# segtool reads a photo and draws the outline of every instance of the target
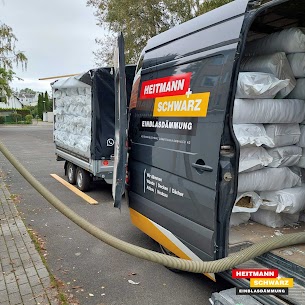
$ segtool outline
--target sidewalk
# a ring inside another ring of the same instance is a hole
[[[3,305],[58,305],[57,290],[51,287],[50,276],[39,255],[15,206],[11,199],[11,196],[0,175],[0,304]]]
[[[32,124],[0,124],[0,128],[16,128],[24,127],[28,128],[40,126],[38,127],[53,127],[53,123],[49,122],[37,121],[34,118]],[[1,302],[0,304],[1,305]]]

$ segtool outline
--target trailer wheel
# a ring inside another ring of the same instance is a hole
[[[66,169],[67,175],[67,179],[69,183],[74,185],[76,182],[76,166],[73,164],[69,162],[68,161]]]
[[[76,184],[77,186],[80,190],[85,192],[89,190],[91,181],[89,172],[88,172],[81,168],[77,168],[76,175]]]

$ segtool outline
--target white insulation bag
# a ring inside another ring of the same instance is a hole
[[[252,41],[247,44],[245,52],[247,56],[262,54],[268,54],[278,52],[292,53],[305,52],[305,41],[304,28],[298,28],[294,27],[294,28],[285,29],[268,35],[262,38]]]
[[[288,86],[289,82],[289,79],[284,80],[280,80],[272,74],[259,72],[240,72],[238,78],[237,89],[235,97],[238,98],[274,98],[277,93],[282,89]]]
[[[251,213],[256,212],[259,208],[262,202],[261,198],[257,193],[253,192],[247,192],[243,193],[238,193],[237,196],[233,209],[232,208],[232,213],[248,212]]]
[[[282,213],[280,212],[291,214],[297,213],[305,209],[305,187],[303,184],[301,187],[297,187],[285,189],[277,191],[264,192],[260,192],[260,196],[262,200],[261,207],[263,209],[271,210],[277,213]]]
[[[294,75],[297,78],[304,78],[305,76],[305,53],[294,53],[292,54],[288,54],[287,57],[288,60]]]
[[[237,226],[241,224],[246,223],[249,221],[250,217],[251,214],[247,212],[241,212],[239,213],[232,213],[230,219],[230,226]]]
[[[240,149],[239,168],[239,172],[246,172],[258,170],[264,167],[269,165],[273,160],[273,159],[267,152],[263,147],[243,147]]]
[[[231,216],[230,221],[230,226],[237,226],[243,223],[246,223],[250,218],[250,213],[256,212],[260,206],[261,204],[261,199],[259,195],[257,193],[253,192],[246,192],[248,193],[237,194],[237,199],[236,199],[234,207],[233,207]]]
[[[274,228],[283,227],[283,226],[295,223],[299,220],[299,213],[293,214],[279,213],[275,213],[277,212],[261,209],[260,209],[256,212],[251,214],[251,220],[252,220],[263,225]]]
[[[300,125],[300,138],[298,142],[297,141],[297,145],[301,147],[305,147],[305,125]]]
[[[258,146],[265,145],[269,147],[274,147],[274,143],[271,138],[267,136],[265,129],[263,125],[264,124],[233,124],[233,129],[236,137],[241,146],[250,146],[248,145],[254,146],[252,145]]]
[[[305,100],[305,78],[300,78],[296,80],[296,85],[295,87],[287,97],[287,98],[292,99],[301,99]]]
[[[292,146],[277,147],[275,148],[267,149],[267,153],[271,156],[273,160],[268,165],[268,167],[280,167],[291,166],[296,165],[299,161],[302,155],[302,148],[294,145]]]
[[[302,148],[302,155],[299,161],[299,162],[295,165],[302,168],[305,168],[305,148]]]
[[[246,124],[250,123],[255,124],[265,123],[263,124],[276,123],[298,123],[302,122],[305,118],[305,104],[304,100],[292,99],[235,99],[233,113],[233,124]]]
[[[298,143],[300,138],[301,133],[300,129],[299,124],[268,124],[264,125],[266,132],[267,136],[270,137],[275,145],[275,147],[279,147],[291,145]]]
[[[57,115],[55,124],[54,139],[57,144],[88,157],[90,155],[91,137],[91,88],[81,88],[82,94],[87,94],[79,96],[77,88],[72,88],[68,89],[56,90],[56,100],[54,112]]]
[[[301,186],[301,177],[294,173],[287,167],[283,167],[281,168],[264,168],[256,171],[241,173],[238,176],[238,192],[253,192],[272,191],[284,189],[293,187],[297,185]]]
[[[255,56],[247,57],[247,56],[242,59],[240,69],[241,72],[261,72],[273,74],[276,77],[281,80],[289,80],[289,84],[278,93],[276,97],[279,98],[283,98],[287,96],[294,88],[296,84],[296,80],[285,53],[281,52],[267,55]]]

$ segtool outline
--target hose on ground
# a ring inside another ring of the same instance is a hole
[[[10,152],[0,140],[0,150],[9,161],[30,184],[50,203],[65,216],[93,236],[107,244],[117,249],[134,256],[153,262],[161,264],[167,267],[195,273],[216,273],[228,270],[238,265],[274,249],[305,243],[305,233],[296,233],[279,236],[274,237],[265,241],[255,244],[228,257],[213,261],[194,261],[177,258],[139,247],[121,240],[107,233],[93,225],[70,209],[49,191],[27,171],[24,167]]]

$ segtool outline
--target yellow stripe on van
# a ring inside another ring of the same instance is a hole
[[[210,92],[203,92],[205,93],[200,93],[185,95],[168,96],[162,97],[157,97],[155,100],[153,114],[154,117],[206,117],[207,113],[208,106],[210,94]]]
[[[153,224],[153,222],[143,215],[131,208],[129,208],[130,211],[131,223],[137,227],[146,234],[162,245],[170,251],[179,257],[183,259],[191,260],[191,258],[186,254],[173,242],[162,232]],[[216,282],[215,276],[214,273],[204,273],[205,277],[206,276],[215,282]]]
[[[167,237],[157,228],[156,228],[150,220],[141,214],[131,208],[130,209],[130,215],[132,223],[142,231],[162,245],[179,257],[190,260],[190,258],[183,252]]]

